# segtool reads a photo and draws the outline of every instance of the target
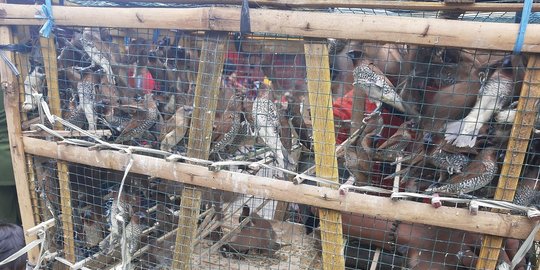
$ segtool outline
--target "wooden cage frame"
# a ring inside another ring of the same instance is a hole
[[[228,171],[210,171],[205,167],[184,163],[167,162],[163,159],[134,154],[132,172],[154,176],[193,185],[262,196],[271,199],[310,204],[321,208],[321,214],[325,216],[322,226],[324,269],[343,269],[341,226],[340,210],[383,218],[463,230],[487,235],[484,240],[477,269],[494,269],[503,237],[525,239],[532,229],[535,223],[525,217],[504,213],[481,211],[473,217],[468,210],[442,206],[437,209],[425,204],[355,193],[342,196],[337,190],[327,187],[296,185],[291,182],[281,182],[277,185],[263,177],[247,175]],[[280,34],[308,38],[339,38],[371,41],[509,51],[513,48],[519,24],[457,21],[428,18],[415,18],[266,9],[251,9],[251,30],[255,32]],[[59,179],[62,197],[63,222],[66,235],[73,231],[70,215],[69,185],[66,161],[122,171],[129,158],[127,154],[109,150],[95,151],[80,147],[59,144],[22,134],[20,104],[23,84],[21,78],[13,75],[5,63],[0,62],[1,86],[5,96],[10,142],[24,229],[36,226],[39,218],[31,209],[37,200],[30,179],[34,175],[30,155],[58,159]],[[128,28],[197,30],[215,38],[203,45],[203,56],[226,42],[225,33],[239,31],[240,7],[166,8],[126,8],[62,6],[52,6],[56,25]],[[495,198],[512,202],[524,160],[527,144],[532,132],[532,124],[536,116],[535,104],[540,100],[540,25],[528,25],[522,50],[531,56],[526,71],[527,82],[523,84],[519,105]],[[322,44],[307,44],[295,50],[305,50],[308,78],[326,78],[327,83],[319,83],[309,87],[309,97],[315,106],[312,114],[315,142],[316,174],[323,177],[336,177],[336,158],[320,154],[334,151],[334,139],[317,131],[333,128],[328,70],[309,68],[314,66],[312,56],[329,55]],[[399,9],[480,11],[520,11],[523,4],[450,3],[336,0],[299,1],[269,0],[256,2],[260,4],[281,7],[305,7],[309,8],[336,7]],[[12,43],[18,38],[13,30],[19,27],[43,24],[44,20],[35,18],[38,6],[10,4],[0,4],[0,44]],[[43,48],[49,90],[51,94],[58,93],[55,70],[55,57],[51,48]],[[199,158],[207,158],[210,140],[201,141],[198,146],[190,140],[188,155]],[[217,95],[217,76],[206,78],[202,75],[196,79],[214,87],[196,90],[198,97]],[[193,119],[213,118],[212,114],[203,114],[202,110],[212,110],[216,105],[197,97],[194,113],[201,115]],[[179,263],[175,268],[186,269],[190,250],[176,250],[175,257]],[[211,133],[211,127],[201,126],[204,121],[193,121],[198,136],[204,138]],[[66,259],[74,263],[74,244],[72,240],[65,243]],[[210,72],[221,72],[222,65],[212,63],[199,66]],[[178,230],[177,241],[191,241],[190,232]],[[240,0],[214,0],[201,2],[215,4],[240,4]],[[11,61],[21,63],[20,56],[6,52]],[[35,248],[28,256],[35,263],[37,252]],[[58,112],[59,105],[51,104],[52,113]],[[182,0],[168,0],[160,2],[190,3]],[[533,4],[533,11],[540,11],[540,4]],[[198,196],[192,196],[191,204],[196,205]],[[179,220],[187,225],[194,220]],[[287,196],[292,193],[304,196]],[[49,42],[43,37],[40,42]]]

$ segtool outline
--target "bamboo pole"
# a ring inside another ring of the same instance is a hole
[[[516,114],[509,141],[497,188],[494,199],[508,201],[513,201],[523,166],[528,145],[537,115],[537,105],[540,100],[540,56],[534,54],[529,60],[520,96]],[[499,255],[504,238],[492,236],[486,236],[483,241],[476,267],[478,269],[495,269],[497,265]]]
[[[212,137],[213,124],[216,110],[226,50],[226,46],[228,35],[224,33],[209,32],[205,36],[202,48],[196,84],[193,115],[192,114],[187,156],[202,159],[208,159]],[[185,215],[180,216],[178,223],[179,228],[176,238],[176,242],[172,265],[172,269],[190,269],[190,259],[193,247],[192,242],[194,238],[196,225],[200,210],[201,196],[201,192],[196,189],[191,192],[182,193],[182,206],[191,206],[189,212],[182,211]],[[186,180],[192,178],[188,176]]]
[[[36,226],[37,221],[32,213],[32,200],[29,192],[31,192],[27,176],[26,163],[24,148],[24,144],[22,139],[21,116],[19,108],[20,100],[18,80],[4,61],[0,61],[0,91],[3,96],[4,108],[6,115],[12,162],[20,211],[22,225],[25,230]],[[4,26],[0,28],[0,44],[11,44],[13,41],[12,30]],[[34,248],[28,252],[28,260],[32,263],[36,263],[39,252],[39,248]],[[15,62],[14,54],[6,51],[5,54],[10,61]],[[28,243],[36,239],[36,236],[25,236],[25,241]]]
[[[72,215],[71,194],[69,179],[69,169],[66,161],[58,160],[57,163],[58,177],[60,192],[60,203],[62,215],[63,236],[64,245],[63,250],[65,254],[63,258],[67,259],[70,263],[75,263],[75,252],[74,231]],[[52,114],[61,116],[60,98],[58,82],[57,57],[55,39],[53,35],[48,38],[40,37],[40,44],[43,57],[47,86],[49,97],[49,105]],[[62,129],[62,124],[58,122],[53,126],[57,129]]]
[[[335,139],[330,78],[330,72],[327,46],[323,43],[305,43],[305,50],[307,81],[309,92],[309,100],[311,115],[313,126],[313,136],[316,171],[317,176],[329,179],[338,183],[338,170],[337,159],[335,155]],[[323,269],[344,269],[345,265],[343,250],[344,247],[342,229],[341,213],[337,211],[321,208],[319,210],[321,238],[323,265]]]
[[[40,220],[39,209],[43,207],[40,204],[40,200],[37,198],[35,182],[36,174],[34,169],[34,165],[32,157],[30,155],[26,155],[27,168],[29,184],[29,194],[33,210],[34,220],[38,223]],[[25,98],[24,81],[28,73],[30,67],[29,58],[28,54],[17,53],[15,56],[15,63],[20,73],[18,77],[19,91],[20,109]],[[29,26],[16,26],[14,29],[14,42],[17,44],[22,43],[29,34]],[[24,122],[28,120],[27,114],[22,112],[21,117],[21,121]]]
[[[444,46],[479,49],[512,51],[516,39],[506,37],[515,37],[520,25],[513,23],[499,23],[460,21],[450,21],[441,19],[357,14],[350,14],[262,9],[251,9],[251,30],[255,32],[294,36],[353,39],[382,42],[405,43],[432,46]],[[101,27],[176,29],[180,27],[184,30],[206,30],[234,32],[239,30],[241,8],[214,7],[185,9],[163,8],[107,8],[54,6],[55,24],[62,26],[83,26]],[[34,18],[36,7],[25,5],[0,4],[0,25],[41,25],[43,20]],[[522,52],[540,53],[540,24],[530,24],[525,35]]]
[[[501,236],[518,239],[525,239],[532,229],[534,224],[527,217],[484,211],[479,211],[478,215],[470,215],[469,210],[443,206],[435,208],[428,204],[404,200],[393,201],[390,198],[350,192],[345,196],[340,195],[339,191],[324,187],[318,187],[307,185],[296,185],[292,182],[279,180],[258,176],[223,170],[217,172],[209,171],[207,167],[184,163],[168,162],[162,159],[143,155],[133,154],[134,161],[131,172],[135,173],[216,190],[220,190],[284,201],[341,211],[369,215],[382,219],[399,220],[410,223],[416,223],[485,234]],[[129,159],[129,155],[110,150],[92,151],[87,148],[69,145],[60,145],[56,143],[29,137],[23,137],[23,142],[27,145],[26,152],[30,154],[86,165],[115,170],[124,170]],[[540,234],[535,238],[540,241]]]
[[[497,11],[504,12],[521,11],[524,5],[520,3],[481,3],[471,4],[475,0],[446,0],[445,3],[440,2],[404,1],[392,1],[338,0],[333,1],[325,0],[298,0],[294,1],[286,0],[251,0],[252,4],[250,6],[255,7],[266,6],[284,8],[318,8],[322,9],[331,8],[356,8],[379,9],[392,9],[411,10],[432,11],[445,10],[495,12]],[[198,0],[196,4],[212,4],[241,5],[243,0]],[[190,4],[196,3],[191,0],[159,0],[163,3]],[[112,0],[111,2],[119,3],[136,2],[149,2],[146,0]],[[540,5],[533,3],[533,11],[540,11]],[[463,3],[457,2],[458,1],[463,1]]]

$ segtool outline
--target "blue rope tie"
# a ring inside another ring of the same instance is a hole
[[[157,44],[160,34],[160,29],[154,29],[153,32],[153,39],[152,37],[153,44]]]
[[[42,37],[48,38],[54,26],[54,20],[52,11],[52,7],[51,0],[46,0],[44,4],[41,6],[41,10],[38,15],[35,15],[36,18],[45,19],[47,20],[41,28],[39,32]]]
[[[525,0],[524,3],[523,10],[521,15],[521,19],[520,23],[519,30],[513,51],[514,54],[520,54],[524,41],[526,30],[529,20],[532,9],[532,5],[533,1],[531,0]]]

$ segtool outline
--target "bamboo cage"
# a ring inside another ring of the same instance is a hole
[[[534,2],[519,53],[515,48],[524,3],[376,1],[201,1],[163,0],[161,4],[116,0],[97,6],[79,1],[51,6],[54,27],[49,37],[40,36],[42,6],[0,2],[0,45],[6,57],[0,60],[0,82],[5,105],[18,198],[27,243],[37,238],[36,229],[45,231],[46,241],[28,253],[29,264],[40,264],[40,268],[99,269],[511,269],[539,269],[540,253],[537,215],[540,199],[540,108],[540,4]]]

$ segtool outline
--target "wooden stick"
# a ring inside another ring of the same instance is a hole
[[[62,218],[63,236],[64,246],[63,250],[65,254],[64,257],[71,263],[75,263],[75,252],[74,229],[72,215],[71,192],[69,178],[69,170],[67,162],[59,160],[57,162],[59,187],[60,189],[60,199]],[[52,35],[48,38],[40,37],[40,43],[43,59],[49,97],[49,104],[52,115],[61,115],[60,98],[58,83],[58,76],[56,47],[54,35]],[[62,124],[58,122],[53,126],[58,130],[63,129]]]
[[[523,166],[528,145],[538,112],[537,105],[540,100],[540,56],[536,55],[532,55],[529,60],[522,87],[515,118],[510,137],[496,192],[494,198],[498,200],[513,201]],[[503,237],[486,236],[483,241],[476,267],[478,269],[495,269],[497,265],[499,255],[503,241]]]
[[[378,263],[381,253],[381,248],[377,248],[375,251],[374,258],[373,256],[372,262],[370,268],[370,270],[376,270],[377,268]]]
[[[328,54],[326,45],[318,43],[306,43],[305,48],[307,78],[309,93],[309,101],[313,126],[313,136],[316,171],[316,175],[325,178],[338,182],[338,168],[337,159],[335,155],[335,144],[334,123],[332,108],[332,98],[330,82],[330,72]],[[323,265],[323,269],[327,270],[334,269],[344,269],[345,265],[343,250],[344,245],[342,234],[341,212],[320,208],[319,211]]]
[[[450,21],[441,19],[375,15],[275,10],[267,9],[251,9],[251,31],[257,32],[309,37],[355,39],[381,42],[402,43],[435,46],[444,46],[493,50],[512,51],[516,41],[512,38],[500,38],[515,36],[520,25],[512,23],[497,23],[462,21]],[[196,30],[205,30],[235,32],[239,29],[241,10],[237,8],[213,7],[187,9],[161,8],[136,8],[80,7],[53,6],[56,26],[80,26],[134,28],[182,29],[187,31]],[[42,25],[44,20],[35,18],[36,6],[0,4],[0,8],[3,12],[0,18],[0,25]],[[524,40],[522,52],[540,52],[540,25],[529,24]]]
[[[145,175],[149,175],[181,183],[195,185],[202,187],[257,196],[275,200],[280,200],[341,211],[376,216],[382,219],[399,220],[404,222],[417,223],[485,234],[495,235],[519,239],[525,239],[531,231],[534,224],[527,217],[482,211],[475,216],[470,215],[468,209],[463,209],[443,206],[436,209],[427,204],[403,200],[393,201],[389,198],[357,193],[349,193],[345,196],[340,195],[338,190],[328,188],[305,185],[296,185],[291,182],[271,179],[264,177],[222,170],[217,172],[211,172],[205,167],[184,163],[168,162],[163,159],[136,154],[132,154],[134,161],[131,172]],[[33,155],[64,160],[70,162],[115,170],[123,170],[130,158],[127,154],[109,150],[91,151],[83,147],[68,145],[60,145],[56,143],[28,137],[23,137],[23,142],[27,145],[26,152]],[[535,238],[540,241],[540,234]]]
[[[33,227],[38,223],[33,214],[32,203],[30,192],[34,192],[30,189],[26,166],[26,162],[22,137],[21,120],[21,114],[19,108],[20,100],[19,87],[17,79],[4,61],[0,61],[0,94],[3,95],[4,108],[6,116],[12,163],[21,217],[23,227],[25,230]],[[0,44],[13,44],[13,39],[12,32],[8,27],[2,26],[0,29]],[[36,263],[39,252],[39,248],[34,248],[28,252],[28,258],[31,263]],[[5,51],[6,56],[10,61],[15,62],[14,53]],[[26,243],[29,243],[37,238],[34,236],[25,236]],[[1,3],[6,1],[0,0]]]
[[[356,8],[379,9],[392,9],[415,10],[429,11],[448,10],[471,11],[476,11],[493,12],[497,11],[506,12],[521,11],[523,8],[523,4],[515,3],[484,3],[470,4],[475,0],[456,0],[450,5],[444,3],[438,2],[404,1],[382,1],[348,0],[344,1],[310,0],[298,0],[294,1],[286,0],[252,0],[252,7],[267,6],[285,8],[318,8],[322,9],[329,8]],[[242,4],[242,0],[199,0],[196,4],[219,4],[238,5]],[[193,0],[160,0],[160,2],[166,3],[187,4],[193,4]],[[132,2],[145,2],[145,0],[112,0],[111,2],[121,3]],[[533,11],[540,11],[540,5],[533,4]],[[467,1],[464,3],[455,3],[455,1]],[[450,0],[444,1],[449,2]]]
[[[227,42],[228,35],[225,33],[219,33],[209,32],[205,36],[200,58],[199,71],[197,75],[193,114],[191,120],[187,156],[202,159],[208,159],[209,155],[212,136],[213,125],[221,81],[221,76],[226,53],[225,46]],[[178,223],[179,229],[176,238],[176,243],[172,265],[172,269],[191,269],[190,262],[193,247],[193,243],[198,214],[200,210],[201,192],[196,190],[182,195],[181,204],[191,207],[189,212],[184,215],[180,216]]]

